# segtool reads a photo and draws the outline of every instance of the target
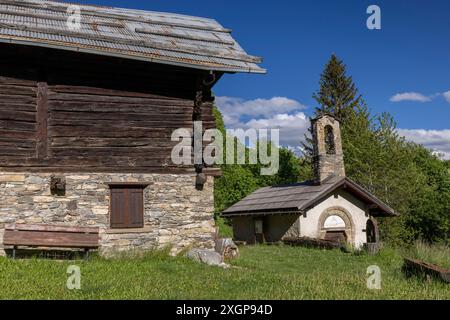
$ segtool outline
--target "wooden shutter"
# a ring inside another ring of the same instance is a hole
[[[128,216],[129,220],[128,223],[129,227],[138,228],[143,227],[143,192],[142,188],[129,188],[128,191],[128,206],[129,212]]]
[[[112,187],[111,192],[111,211],[110,222],[111,228],[140,228],[144,226],[143,219],[144,212],[143,197],[143,187],[129,186],[122,186],[120,187]]]
[[[127,213],[126,204],[126,189],[111,189],[111,214],[110,218],[111,222],[111,228],[126,228],[126,217]]]

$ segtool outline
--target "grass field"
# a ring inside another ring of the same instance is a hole
[[[450,286],[436,281],[428,282],[414,278],[406,279],[401,271],[402,257],[396,250],[385,249],[377,256],[348,254],[338,251],[328,251],[280,246],[241,247],[241,258],[232,262],[234,267],[230,269],[223,269],[196,264],[182,257],[171,258],[164,252],[155,252],[142,257],[126,258],[110,260],[94,258],[88,261],[64,262],[38,259],[14,260],[0,258],[0,299],[450,299]],[[380,266],[382,274],[382,290],[369,290],[366,286],[367,277],[366,270],[371,265]],[[66,286],[67,276],[66,271],[69,264],[77,264],[81,269],[81,290],[68,290]],[[441,254],[447,264],[450,259],[449,250]]]

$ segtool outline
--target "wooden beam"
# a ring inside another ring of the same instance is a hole
[[[417,276],[421,276],[433,277],[442,280],[443,282],[450,283],[450,270],[443,268],[439,266],[422,261],[413,259],[404,258],[404,264],[402,268],[403,272],[408,276],[416,275]]]
[[[39,159],[43,159],[48,158],[48,86],[46,82],[39,82],[37,85],[37,105],[36,120],[37,124],[36,131],[37,142],[36,147],[36,157]]]

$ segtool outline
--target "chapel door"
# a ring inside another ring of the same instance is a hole
[[[255,219],[254,222],[255,238],[255,242],[259,244],[261,244],[265,242],[264,229],[264,220],[262,219]]]
[[[331,241],[344,243],[347,242],[347,237],[345,231],[327,231],[325,235],[325,240],[329,240]]]

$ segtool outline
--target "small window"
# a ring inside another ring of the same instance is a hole
[[[144,211],[143,194],[144,186],[111,186],[110,221],[111,228],[142,228],[144,225],[143,221]]]
[[[263,220],[255,220],[255,234],[259,234],[257,235],[263,234]]]
[[[335,139],[333,129],[330,125],[327,125],[325,128],[325,143],[326,153],[329,154],[334,154],[336,153],[335,144]]]

